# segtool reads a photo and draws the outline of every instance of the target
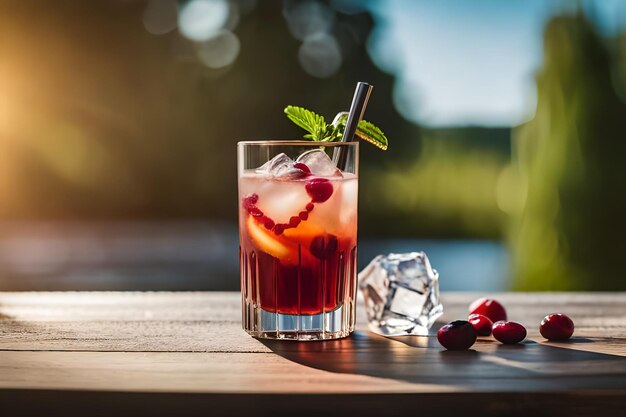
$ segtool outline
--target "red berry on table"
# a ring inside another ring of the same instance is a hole
[[[506,311],[502,305],[497,301],[493,299],[482,298],[475,301],[469,306],[470,314],[479,314],[483,315],[487,317],[494,323],[498,321],[502,321],[507,319]]]
[[[483,315],[479,314],[471,314],[468,319],[469,323],[474,327],[478,336],[487,336],[491,335],[492,331],[493,322],[487,317]]]
[[[523,325],[516,322],[510,321],[500,321],[493,324],[492,331],[494,337],[499,341],[504,344],[513,344],[521,342],[527,336],[527,332]]]
[[[468,321],[458,320],[449,323],[440,328],[437,334],[437,339],[442,346],[449,350],[467,350],[475,343],[477,336],[474,328]]]
[[[333,193],[333,187],[329,180],[325,178],[314,178],[306,182],[305,188],[308,194],[311,198],[311,202],[316,203],[322,203],[326,201],[330,198]]]
[[[540,327],[540,332],[543,337],[549,340],[565,340],[571,337],[574,331],[574,323],[568,316],[560,313],[548,314],[541,322]]]

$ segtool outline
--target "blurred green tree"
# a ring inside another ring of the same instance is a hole
[[[498,195],[510,166],[510,140],[511,130],[507,128],[460,127],[456,128],[422,128],[422,148],[418,158],[407,166],[386,166],[367,171],[361,178],[368,178],[370,187],[362,192],[362,200],[369,206],[378,208],[369,217],[375,221],[370,226],[379,236],[428,237],[440,238],[449,236],[494,239],[501,239],[508,221],[506,209]]]
[[[584,290],[626,289],[625,235],[626,192],[624,194],[626,143],[626,107],[617,96],[611,78],[611,61],[606,46],[583,14],[555,17],[547,26],[544,37],[544,64],[537,77],[538,104],[534,119],[519,128],[515,134],[514,156],[519,172],[518,191],[525,195],[510,232],[513,259],[515,288],[522,290]]]

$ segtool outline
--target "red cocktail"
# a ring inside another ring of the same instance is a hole
[[[356,286],[356,248],[358,184],[357,177],[357,162],[358,142],[322,144],[309,142],[243,142],[239,144],[239,217],[242,297],[244,306],[244,329],[256,337],[307,340],[328,339],[347,336],[354,327],[354,309]],[[334,165],[330,156],[344,151],[348,159],[343,171]]]

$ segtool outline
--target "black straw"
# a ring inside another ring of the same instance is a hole
[[[362,120],[373,86],[364,82],[358,82],[354,94],[341,142],[350,142],[354,140],[354,136],[359,122]],[[333,160],[338,168],[342,170],[346,170],[347,153],[339,147],[335,149],[333,156]]]

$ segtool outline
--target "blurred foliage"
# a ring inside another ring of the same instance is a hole
[[[241,52],[232,67],[216,70],[208,69],[196,58],[194,45],[175,31],[161,36],[150,35],[141,24],[146,1],[125,2],[104,0],[84,2],[61,0],[53,3],[29,0],[0,3],[0,88],[2,92],[0,128],[0,217],[5,219],[202,218],[236,221],[236,141],[243,139],[300,138],[303,132],[287,120],[282,112],[286,104],[303,105],[332,119],[337,111],[348,110],[356,81],[367,80],[376,86],[366,114],[394,137],[393,148],[384,154],[368,144],[362,147],[361,161],[365,171],[382,158],[399,162],[418,153],[420,128],[402,119],[391,104],[393,78],[374,67],[363,45],[374,24],[369,13],[335,14],[333,32],[342,49],[343,65],[335,75],[324,79],[308,76],[298,63],[299,41],[290,35],[280,1],[261,1],[250,13],[241,15],[235,31],[241,42]]]
[[[623,191],[626,172],[624,161],[626,154],[626,108],[615,92],[612,74],[613,66],[607,48],[583,14],[553,18],[545,32],[543,68],[537,76],[538,104],[535,118],[517,130],[515,137],[515,157],[519,171],[519,190],[525,197],[510,232],[514,263],[515,283],[519,290],[589,290],[626,289],[626,266],[624,262],[626,226],[626,195]]]
[[[236,141],[243,139],[299,138],[303,133],[285,118],[282,109],[289,104],[307,107],[332,120],[336,112],[348,109],[356,81],[368,81],[376,86],[365,116],[389,135],[390,149],[384,153],[365,143],[361,148],[360,235],[500,238],[508,233],[514,264],[515,284],[521,289],[626,289],[624,248],[626,196],[622,191],[626,172],[622,159],[626,153],[626,109],[620,97],[626,97],[626,36],[604,43],[582,14],[552,19],[545,32],[544,65],[537,77],[538,103],[535,119],[513,131],[514,141],[511,149],[511,130],[474,127],[430,129],[407,122],[395,111],[391,95],[394,79],[373,65],[364,45],[375,24],[369,14],[332,11],[332,34],[341,48],[341,68],[327,79],[309,76],[297,61],[301,42],[291,34],[279,1],[258,1],[254,9],[240,15],[234,31],[242,46],[234,64],[218,70],[207,68],[198,58],[197,46],[174,31],[156,36],[147,32],[141,21],[147,1],[74,0],[40,1],[28,0],[0,3],[0,219],[175,219],[206,218],[234,222],[236,217]]]
[[[236,197],[235,143],[240,139],[300,138],[303,132],[286,119],[282,110],[286,104],[302,105],[332,119],[337,111],[348,110],[356,81],[365,80],[376,86],[365,115],[390,135],[390,150],[382,152],[367,143],[361,146],[361,185],[360,230],[362,235],[449,236],[500,237],[502,214],[497,207],[493,187],[510,151],[509,129],[468,128],[428,130],[428,149],[420,153],[422,129],[399,116],[392,102],[393,78],[374,66],[364,45],[374,25],[369,13],[335,14],[333,34],[340,43],[343,61],[340,71],[325,80],[307,75],[298,62],[299,41],[291,35],[279,1],[260,1],[250,13],[242,15],[235,31],[241,42],[241,53],[233,65],[220,71],[207,68],[196,58],[194,44],[175,32],[154,37],[141,24],[146,1],[127,2],[59,0],[43,14],[41,1],[0,3],[0,85],[9,111],[0,127],[3,151],[0,158],[0,217],[6,219],[170,219],[209,218],[234,222],[237,214]],[[403,192],[390,192],[396,187]]]
[[[417,234],[434,237],[451,236],[469,236],[487,238],[499,237],[506,223],[505,213],[498,205],[498,184],[509,163],[510,129],[466,128],[450,129],[422,129],[422,150],[416,160],[407,167],[399,167],[392,164],[382,164],[377,169],[364,171],[362,182],[371,186],[361,188],[363,206],[378,208],[372,215],[376,234],[390,236],[413,236]]]

